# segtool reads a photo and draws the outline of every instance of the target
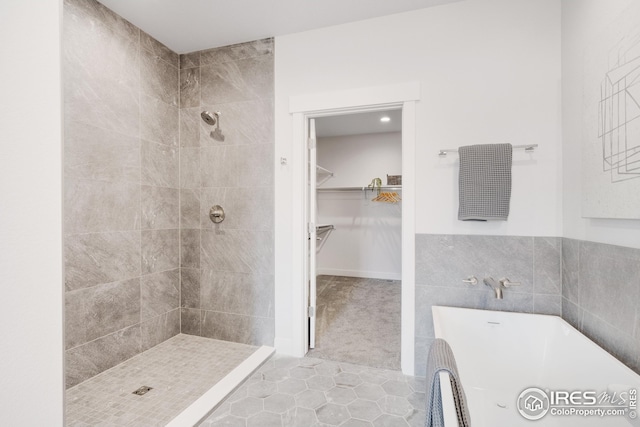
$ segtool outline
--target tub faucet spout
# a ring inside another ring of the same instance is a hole
[[[503,288],[502,284],[491,277],[488,277],[483,279],[484,284],[494,290],[496,299],[503,299]]]

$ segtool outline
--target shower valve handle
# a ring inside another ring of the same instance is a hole
[[[210,210],[209,215],[211,221],[217,224],[218,223],[222,222],[225,218],[225,213],[222,207],[218,205],[214,205]]]

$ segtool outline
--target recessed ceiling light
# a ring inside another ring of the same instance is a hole
[[[390,117],[386,116],[382,117],[380,119],[381,122],[389,122],[391,120]]]

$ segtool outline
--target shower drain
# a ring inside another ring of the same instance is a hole
[[[152,387],[146,386],[141,386],[136,390],[131,393],[137,395],[141,396],[152,390]]]

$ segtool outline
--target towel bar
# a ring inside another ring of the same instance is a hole
[[[527,144],[525,145],[513,145],[512,148],[515,149],[524,149],[525,152],[533,152],[538,146],[538,144]],[[456,153],[459,151],[456,149],[440,149],[438,155],[441,157],[446,157],[448,152],[449,153]]]

